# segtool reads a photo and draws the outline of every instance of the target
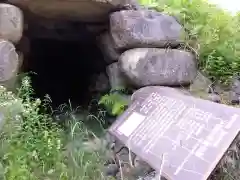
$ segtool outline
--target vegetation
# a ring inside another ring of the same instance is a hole
[[[0,179],[15,180],[86,180],[97,180],[106,179],[103,175],[102,168],[104,153],[100,148],[96,151],[90,151],[86,147],[86,142],[95,137],[94,133],[90,131],[83,122],[89,118],[89,114],[80,116],[76,116],[75,112],[69,107],[70,111],[64,128],[55,122],[51,114],[47,113],[47,109],[49,105],[49,99],[41,100],[32,98],[32,92],[30,78],[24,78],[22,85],[17,95],[7,92],[4,87],[0,87],[0,117],[1,123],[0,146]],[[199,67],[213,79],[227,85],[232,76],[240,71],[240,15],[232,16],[228,13],[210,4],[203,0],[162,0],[154,1],[140,0],[142,4],[150,6],[153,8],[170,14],[176,16],[188,31],[189,35],[186,41],[186,45],[198,53]],[[122,97],[124,89],[117,92],[111,92],[100,99],[99,104],[104,105],[110,115],[116,116],[121,114],[127,106],[127,101]],[[94,120],[104,120],[94,116]]]
[[[189,34],[186,40],[186,45],[191,47],[198,53],[199,57],[199,63],[200,69],[204,71],[208,76],[214,80],[224,84],[228,84],[231,79],[233,75],[240,73],[240,20],[240,14],[233,16],[230,13],[223,10],[214,5],[209,4],[206,0],[140,0],[141,3],[145,5],[158,10],[175,16],[183,25]]]
[[[94,134],[88,130],[82,122],[83,119],[77,119],[73,113],[67,124],[67,129],[62,129],[58,124],[54,123],[52,117],[45,112],[48,102],[46,100],[42,102],[38,99],[32,99],[31,96],[33,92],[31,88],[29,78],[24,78],[22,86],[19,91],[19,96],[15,96],[11,93],[7,92],[2,86],[0,92],[1,112],[4,112],[5,120],[0,137],[0,142],[1,146],[0,151],[1,164],[0,165],[0,178],[10,180],[36,180],[43,179],[48,180],[52,179],[67,180],[94,180],[105,179],[100,169],[102,164],[101,151],[90,152],[84,145],[85,140],[89,140]]]
[[[109,114],[113,116],[118,116],[122,114],[127,107],[128,105],[128,100],[124,96],[127,91],[125,88],[119,88],[117,89],[111,90],[110,93],[103,96],[101,98],[99,101],[99,105],[103,105],[106,109]]]

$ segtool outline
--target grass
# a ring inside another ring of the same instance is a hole
[[[31,97],[32,91],[29,78],[24,78],[22,87],[20,88],[18,96],[14,96],[13,94],[8,92],[2,87],[0,92],[1,112],[4,112],[5,120],[0,136],[0,156],[1,160],[0,169],[0,179],[16,180],[53,180],[57,179],[62,180],[97,180],[106,179],[103,175],[102,171],[103,155],[104,151],[97,150],[95,151],[91,151],[85,147],[87,147],[84,142],[95,135],[80,121],[86,119],[86,116],[76,118],[74,113],[70,113],[69,120],[64,129],[57,124],[53,122],[51,116],[45,113],[48,102],[46,101],[42,102],[38,99],[32,99]]]

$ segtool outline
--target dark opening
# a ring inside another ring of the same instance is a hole
[[[80,41],[73,41],[59,40],[39,38],[32,38],[30,41],[31,46],[31,50],[29,58],[29,67],[28,71],[36,72],[36,75],[32,75],[32,84],[35,91],[37,97],[43,98],[47,94],[50,96],[54,107],[64,103],[68,103],[70,98],[72,105],[80,105],[87,104],[90,99],[91,94],[88,90],[91,82],[91,78],[94,73],[98,73],[104,70],[105,65],[104,64],[103,57],[94,40],[90,40],[82,42]]]

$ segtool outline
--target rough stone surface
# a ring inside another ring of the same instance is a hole
[[[144,86],[154,85],[169,86],[173,86],[188,85],[193,81],[197,74],[197,68],[196,63],[194,57],[191,53],[175,49],[169,50],[153,48],[138,48],[136,49],[132,49],[124,52],[119,59],[119,62],[121,69],[131,82],[134,85],[139,87]]]
[[[208,87],[212,85],[212,81],[205,76],[200,72],[198,70],[196,77],[191,84],[189,88],[189,89],[191,92],[200,91],[207,91],[208,88],[210,88]]]
[[[221,98],[220,95],[213,93],[212,93],[208,95],[208,100],[212,101],[213,102],[220,103],[221,102]]]
[[[126,87],[127,81],[120,69],[118,63],[113,63],[109,65],[108,65],[106,69],[106,71],[108,75],[109,80],[111,88],[112,89],[116,89],[122,87]]]
[[[240,76],[235,76],[237,77],[233,77],[231,88],[232,91],[239,95],[240,95]]]
[[[170,180],[168,179],[163,176],[159,177],[159,173],[158,175],[156,171],[153,171],[153,172],[143,177],[138,178],[137,180]]]
[[[89,24],[84,22],[80,22],[76,20],[54,19],[53,19],[31,15],[31,18],[27,17],[26,20],[28,24],[28,27],[26,33],[28,37],[33,38],[40,38],[53,39],[67,41],[85,41],[86,43],[90,40],[94,40],[95,42],[95,35],[107,28],[104,25],[100,24]]]
[[[184,35],[182,27],[174,18],[168,15],[164,14],[151,10],[139,10],[137,11],[131,10],[127,11],[121,11],[110,14],[110,31],[112,35],[114,43],[118,49],[127,49],[141,47],[156,47],[177,46],[181,42]]]
[[[228,156],[227,160],[231,160],[231,156],[224,153],[229,150],[229,146],[233,143],[239,132],[240,127],[239,124],[240,113],[239,109],[189,96],[187,96],[173,88],[157,86],[149,86],[140,89],[134,93],[132,99],[133,103],[129,107],[115,122],[108,131],[120,141],[128,147],[131,147],[131,151],[144,160],[157,170],[161,170],[162,159],[165,159],[163,166],[163,173],[172,179],[192,179],[197,180],[207,179],[216,166],[221,168],[218,163],[224,155]],[[187,157],[188,161],[184,161]],[[240,145],[235,143],[235,146]],[[180,170],[178,167],[182,167]]]
[[[21,39],[23,30],[23,15],[21,10],[13,5],[0,3],[0,38],[11,41],[11,42],[16,43]]]
[[[240,102],[240,95],[233,91],[230,91],[229,94],[229,98],[228,96],[230,104],[233,105],[238,105]]]
[[[14,45],[11,42],[3,40],[0,40],[0,82],[4,82],[9,80],[15,76],[13,75],[16,75],[18,68],[19,63],[18,54],[16,53]]]
[[[6,1],[10,3],[18,6],[22,8],[27,11],[39,16],[50,18],[72,19],[76,19],[80,21],[95,22],[102,22],[107,21],[109,12],[115,8],[119,6],[123,6],[125,4],[131,4],[138,5],[137,1],[133,0],[114,0],[110,1],[106,0],[79,0],[71,1],[53,0],[49,1],[49,0],[8,0]]]
[[[104,55],[105,58],[104,58],[107,63],[110,64],[118,61],[119,56],[120,58],[121,52],[117,50],[114,46],[113,39],[112,41],[112,36],[107,32],[104,33],[99,37],[98,42],[99,46],[101,50]]]

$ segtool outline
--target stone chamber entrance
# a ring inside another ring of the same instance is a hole
[[[6,2],[15,6],[10,7],[14,13],[9,14],[10,19],[7,22],[12,33],[11,36],[5,38],[13,41],[17,47],[20,40],[27,38],[29,49],[25,47],[20,48],[19,52],[24,54],[23,63],[23,72],[33,72],[37,74],[31,75],[33,87],[37,97],[43,98],[47,94],[50,96],[54,107],[71,100],[72,104],[80,105],[85,105],[91,99],[92,91],[98,92],[93,89],[96,84],[105,84],[97,82],[97,76],[103,73],[106,75],[106,68],[107,64],[97,44],[96,38],[109,30],[109,16],[112,12],[130,8],[136,3],[131,0],[115,0],[111,2],[106,1],[86,1],[66,2],[56,0],[50,2],[46,1],[35,1],[7,0],[3,2]],[[16,28],[11,21],[14,18],[15,23],[20,23],[16,34]],[[19,16],[13,17],[10,16],[15,16],[15,10]],[[25,54],[23,49],[27,49]]]
[[[27,64],[24,69],[25,72],[32,72],[31,75],[32,84],[36,97],[43,98],[47,94],[50,96],[53,108],[70,101],[74,106],[87,105],[91,99],[92,93],[89,89],[94,81],[93,76],[105,71],[105,65],[101,51],[98,46],[96,40],[96,34],[90,32],[83,26],[80,28],[72,29],[68,26],[69,22],[65,22],[68,24],[59,29],[46,29],[47,27],[41,29],[38,27],[36,32],[33,24],[24,35],[28,38],[30,50],[27,56]]]

